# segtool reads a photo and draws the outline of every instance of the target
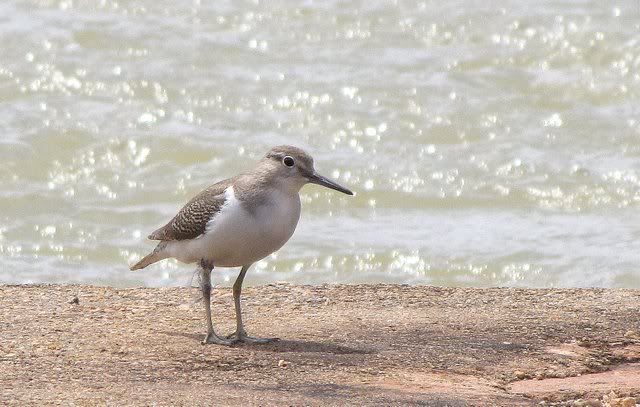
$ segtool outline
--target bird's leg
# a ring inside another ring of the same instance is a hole
[[[211,296],[211,272],[214,266],[204,260],[200,262],[200,284],[203,296],[203,299],[205,306],[207,329],[207,333],[203,342],[203,344],[210,344],[231,345],[238,341],[233,339],[228,339],[220,337],[216,334],[213,328],[211,316],[211,306],[210,302]]]
[[[226,338],[231,338],[241,342],[264,343],[272,342],[278,340],[278,338],[262,338],[252,337],[247,335],[242,322],[241,306],[241,302],[240,298],[244,276],[251,265],[243,266],[233,286],[233,293],[236,316],[237,330]]]

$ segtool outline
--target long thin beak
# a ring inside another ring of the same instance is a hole
[[[314,172],[308,178],[308,182],[326,187],[343,193],[349,195],[353,195],[352,191],[323,176]]]

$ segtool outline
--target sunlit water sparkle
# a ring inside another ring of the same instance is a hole
[[[76,282],[125,286],[188,285],[194,268],[167,261],[134,274],[126,266],[154,247],[144,236],[168,220],[183,203],[205,186],[250,167],[270,146],[284,143],[302,146],[314,155],[318,169],[358,192],[353,199],[311,185],[302,190],[303,214],[296,234],[280,252],[256,264],[246,282],[254,284],[285,280],[296,283],[350,282],[386,282],[481,286],[578,286],[639,287],[640,203],[640,3],[632,1],[509,2],[218,2],[18,0],[0,3],[0,127],[0,283]],[[227,285],[237,271],[222,269],[215,279]]]

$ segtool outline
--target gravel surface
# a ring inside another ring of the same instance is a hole
[[[263,345],[240,344],[230,347],[200,344],[204,333],[204,311],[194,288],[144,288],[126,289],[73,285],[40,285],[0,286],[0,404],[129,405],[423,405],[435,406],[496,405],[633,405],[640,389],[640,290],[604,289],[481,289],[394,285],[339,285],[303,286],[276,284],[246,288],[243,293],[245,324],[250,335],[281,337],[279,342]],[[230,288],[217,288],[213,294],[214,325],[219,332],[230,333],[235,329]]]

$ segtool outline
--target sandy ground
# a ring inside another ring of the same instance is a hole
[[[0,405],[21,405],[37,403],[75,405],[407,405],[451,406],[480,405],[518,405],[633,406],[640,391],[640,290],[577,290],[477,289],[394,285],[298,286],[279,284],[244,289],[245,321],[250,335],[281,337],[275,344],[225,347],[201,344],[204,328],[203,311],[196,288],[130,289],[68,285],[0,286]],[[232,298],[228,287],[214,290],[213,312],[217,330],[227,333],[234,329]]]

